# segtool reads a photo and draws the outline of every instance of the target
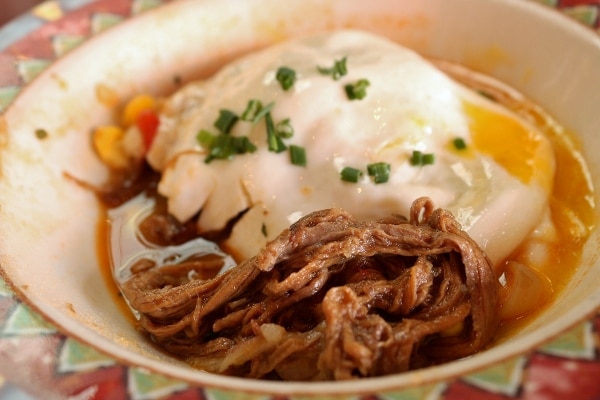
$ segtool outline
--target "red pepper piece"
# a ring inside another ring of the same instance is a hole
[[[150,109],[146,109],[141,111],[138,116],[135,123],[141,133],[145,151],[148,151],[155,137],[159,127],[160,121],[159,117],[156,112]]]

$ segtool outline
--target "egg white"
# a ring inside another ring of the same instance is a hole
[[[158,191],[168,199],[169,212],[184,222],[202,210],[198,222],[201,231],[223,229],[231,219],[248,210],[234,229],[229,244],[242,257],[252,256],[263,245],[300,217],[318,209],[340,207],[362,219],[407,213],[412,202],[421,195],[431,197],[437,206],[449,209],[496,263],[508,256],[537,225],[546,209],[553,175],[554,161],[549,141],[528,124],[497,105],[452,80],[419,55],[388,40],[359,31],[340,31],[280,44],[247,56],[226,66],[211,79],[191,84],[169,99],[162,113],[159,133],[147,157],[150,164],[163,173]],[[222,108],[242,114],[250,98],[266,103],[275,102],[271,113],[275,122],[289,118],[296,134],[287,143],[305,147],[307,167],[293,166],[286,154],[267,151],[265,121],[255,124],[239,121],[231,134],[248,136],[258,149],[255,153],[236,156],[230,160],[216,160],[208,164],[204,162],[206,150],[199,145],[196,136],[201,129],[216,131],[213,125]],[[533,136],[535,147],[524,162],[545,167],[535,168],[526,176],[513,172],[491,146],[479,149],[472,128],[480,113],[471,110],[485,110],[490,121],[513,121],[525,133]],[[347,166],[366,170],[367,164],[384,161],[392,166],[388,183],[377,184],[365,173],[357,184],[340,180],[340,171]],[[368,78],[367,96],[361,100],[349,100],[344,90],[344,85]],[[296,70],[297,80],[290,90],[284,91],[274,75],[281,65]],[[318,72],[317,67],[330,67],[345,56],[349,73],[338,80]],[[434,165],[412,166],[409,158],[414,150],[435,154]],[[460,137],[467,143],[468,150],[460,151],[452,148],[451,142]]]

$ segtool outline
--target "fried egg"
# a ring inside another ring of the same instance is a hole
[[[197,216],[200,232],[220,231],[235,219],[236,223],[227,244],[242,258],[254,255],[264,244],[301,217],[315,210],[334,207],[345,209],[358,218],[375,218],[395,214],[407,215],[411,203],[418,197],[429,196],[437,206],[451,210],[467,232],[477,241],[495,263],[505,259],[541,221],[547,210],[555,168],[552,149],[548,139],[531,124],[489,99],[453,80],[420,55],[389,40],[365,32],[346,30],[281,43],[236,60],[209,79],[190,84],[168,99],[163,109],[159,132],[147,156],[150,166],[163,173],[158,192],[168,199],[169,212],[182,222]],[[251,99],[271,106],[270,115],[274,124],[289,120],[294,136],[284,139],[286,146],[295,145],[305,150],[306,166],[294,165],[287,152],[269,152],[265,117],[258,122],[237,120],[229,135],[248,138],[257,150],[253,152],[207,162],[208,149],[197,140],[200,131],[216,132],[215,122],[223,109],[242,115]],[[377,163],[389,164],[389,180],[379,184],[367,173],[367,166]],[[295,71],[294,84],[285,91],[276,75],[282,66]],[[350,99],[345,88],[362,80],[368,82],[363,99]],[[356,183],[341,179],[341,173],[347,166],[363,172]],[[346,73],[335,76],[327,71],[343,60]],[[432,162],[421,165],[413,160],[417,154],[428,154]],[[457,140],[466,146],[455,146]]]

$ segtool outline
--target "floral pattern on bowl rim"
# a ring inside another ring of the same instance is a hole
[[[138,399],[208,399],[221,400],[232,396],[212,389],[200,388],[138,368],[124,365],[59,331],[17,298],[0,277],[0,375],[36,395],[83,398]],[[579,399],[600,397],[600,312],[562,335],[532,352],[506,361],[454,381],[406,390],[381,397],[401,399],[436,399],[445,400],[472,399],[533,398],[556,399],[568,396]],[[93,36],[148,10],[170,2],[170,0],[50,0],[43,3],[0,29],[0,117],[22,89],[50,64]],[[550,7],[558,8],[581,23],[600,33],[600,0],[535,0]],[[250,395],[243,395],[244,399],[251,399]],[[374,396],[367,396],[364,400],[371,400]]]

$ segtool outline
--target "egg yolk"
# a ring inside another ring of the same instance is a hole
[[[540,132],[527,126],[517,119],[507,114],[490,109],[481,107],[469,102],[464,102],[464,109],[469,118],[470,127],[474,146],[482,153],[491,157],[511,174],[525,184],[537,182],[547,191],[551,190],[553,172],[554,168],[552,151],[547,141]]]

